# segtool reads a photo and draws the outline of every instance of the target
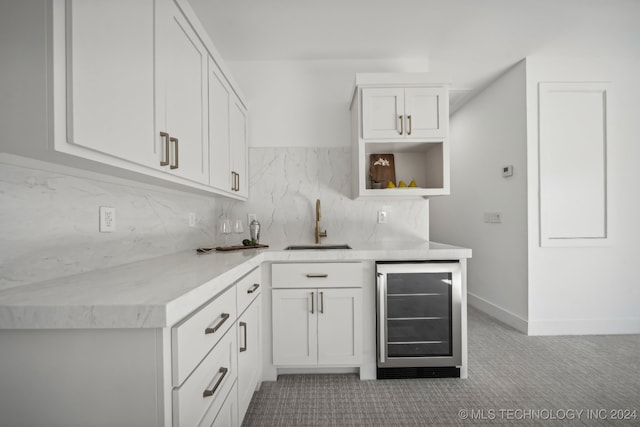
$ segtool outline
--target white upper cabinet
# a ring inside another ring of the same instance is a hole
[[[352,198],[378,198],[383,199],[425,197],[449,194],[449,133],[448,84],[439,82],[427,73],[357,74],[351,107],[353,158],[353,175]],[[375,162],[384,159],[384,164]]]
[[[247,111],[243,104],[229,85],[214,61],[210,58],[209,63],[209,148],[210,180],[212,186],[235,198],[246,200],[248,196],[247,137]]]
[[[231,156],[232,190],[240,196],[244,198],[248,198],[247,149],[247,114],[246,110],[239,100],[234,99],[230,107],[230,134]]]
[[[154,0],[138,1],[133,2],[126,0],[104,2],[99,0],[67,1],[66,45],[67,52],[67,142],[146,166],[155,166],[154,129]]]
[[[230,90],[227,86],[224,78],[211,58],[209,60],[209,146],[210,182],[212,186],[226,192],[231,190],[231,165],[230,144],[229,140],[230,136],[229,122],[230,112]]]
[[[207,70],[208,54],[198,36],[175,3],[170,0],[159,0],[157,4],[156,51],[157,58],[156,71],[156,129],[157,149],[159,153],[159,165],[179,176],[205,184],[209,184],[207,122]]]
[[[439,87],[391,88],[370,87],[362,89],[362,139],[404,140],[446,136],[448,129],[448,117],[441,116],[445,109],[442,104],[446,98],[446,88]]]
[[[218,194],[241,199],[246,195],[246,152],[234,155],[245,160],[233,165],[238,175],[232,183],[232,106],[237,101],[242,107],[244,124],[237,138],[246,151],[246,102],[187,0],[51,0],[37,6],[16,1],[14,21],[5,29],[12,41],[4,59],[13,65],[0,75],[0,85],[7,96],[0,98],[0,118],[7,143],[0,147],[0,156],[30,167],[34,159],[184,190]],[[210,90],[209,61],[216,64],[220,84]],[[214,126],[211,142],[209,120],[223,114],[224,127]],[[210,141],[215,152],[210,156]]]

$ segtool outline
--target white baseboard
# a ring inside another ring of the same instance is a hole
[[[468,304],[504,323],[525,334],[533,336],[576,335],[609,335],[632,334],[640,334],[640,318],[606,319],[580,319],[558,320],[527,320],[489,301],[471,293],[467,293]]]
[[[468,304],[491,316],[504,323],[525,334],[527,334],[529,330],[529,326],[527,321],[519,316],[497,305],[471,293],[467,293]]]
[[[608,335],[631,334],[640,334],[640,318],[627,318],[625,319],[585,319],[553,320],[529,321],[529,335],[536,336],[567,335]]]

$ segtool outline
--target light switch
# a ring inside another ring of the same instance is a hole
[[[484,215],[484,222],[487,223],[501,223],[502,221],[502,214],[499,212],[485,212]]]
[[[507,165],[502,168],[502,176],[504,177],[508,177],[513,176],[513,165]]]

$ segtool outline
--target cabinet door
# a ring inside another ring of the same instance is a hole
[[[80,1],[67,1],[66,43],[67,55],[67,142],[146,166],[156,166],[156,157],[154,153],[154,4],[154,0]]]
[[[273,365],[317,365],[317,302],[315,298],[315,289],[273,289],[272,294],[273,361]]]
[[[447,136],[449,119],[448,114],[448,106],[447,93],[445,88],[406,88],[405,93],[405,126],[407,138],[443,137]]]
[[[247,150],[247,114],[245,108],[236,97],[232,102],[230,110],[230,137],[232,164],[231,168],[233,181],[232,182],[234,191],[240,196],[245,198],[248,197]]]
[[[239,420],[241,424],[260,379],[261,367],[261,333],[260,329],[261,307],[261,299],[257,298],[238,320],[238,406]]]
[[[238,402],[236,390],[237,386],[235,384],[233,388],[229,393],[224,403],[210,427],[236,427],[241,425],[241,422],[238,422]],[[203,419],[199,425],[199,427],[209,427],[209,424],[205,424],[207,420]]]
[[[339,364],[356,364],[361,362],[362,356],[362,289],[321,289],[318,292],[318,364],[324,365]]]
[[[404,88],[363,88],[362,91],[362,139],[403,139],[406,132],[404,122]]]
[[[157,6],[158,15],[156,28],[157,40],[157,61],[156,65],[157,93],[157,130],[156,134],[159,159],[168,160],[169,165],[164,167],[173,174],[204,184],[209,184],[208,161],[207,112],[207,67],[208,55],[201,41],[175,3],[170,0],[160,0]],[[171,139],[161,137],[160,132],[168,133]],[[166,158],[166,144],[169,145],[169,159]]]
[[[231,192],[231,169],[230,136],[229,128],[230,124],[230,90],[227,85],[224,78],[216,65],[210,57],[209,60],[209,149],[210,185],[220,190],[227,192]]]

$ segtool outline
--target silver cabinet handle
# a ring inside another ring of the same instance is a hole
[[[410,115],[407,116],[408,122],[408,130],[407,135],[411,135],[412,131],[412,116]]]
[[[320,292],[320,302],[319,313],[322,314],[324,313],[324,305],[323,296],[323,292]]]
[[[234,191],[239,191],[239,175],[237,172],[233,171],[232,172],[232,186],[231,190]]]
[[[228,372],[228,368],[222,367],[220,367],[219,371],[217,372],[221,374],[221,375],[217,381],[212,389],[205,389],[203,393],[203,398],[211,396],[216,392],[227,373]]]
[[[245,322],[239,322],[239,327],[243,328],[244,330],[243,336],[244,342],[244,346],[241,346],[239,350],[240,352],[244,352],[247,351],[247,323]]]
[[[170,151],[169,146],[170,144],[169,139],[170,137],[168,133],[164,132],[160,132],[160,136],[164,139],[164,157],[160,162],[160,166],[165,166],[169,165],[169,156]]]
[[[222,313],[220,317],[221,317],[221,320],[214,326],[210,328],[206,328],[205,330],[205,334],[215,333],[218,329],[219,330],[222,325],[229,319],[230,315],[229,313]]]
[[[328,274],[306,274],[306,277],[309,278],[327,278],[328,276]]]
[[[403,135],[404,131],[404,125],[403,116],[401,115],[399,115],[398,118],[400,122],[400,129],[399,134],[402,135]]]
[[[311,314],[314,314],[314,292],[310,292],[311,300]]]
[[[169,141],[174,143],[174,152],[175,156],[174,157],[175,163],[174,163],[170,165],[170,169],[177,169],[179,166],[179,142],[178,138],[173,137],[169,137]]]
[[[251,287],[251,288],[247,290],[247,293],[250,294],[256,291],[260,286],[260,284],[256,283]]]

